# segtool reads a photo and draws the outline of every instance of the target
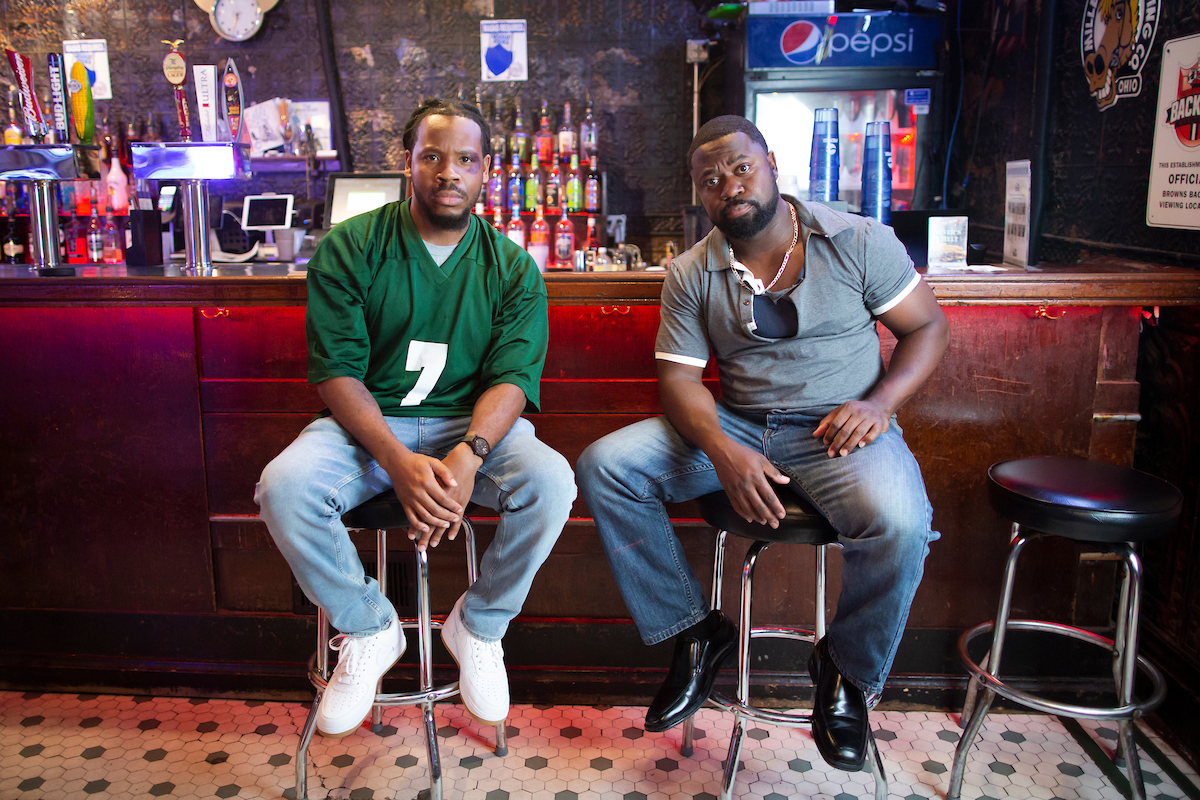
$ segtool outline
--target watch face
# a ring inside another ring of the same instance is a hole
[[[210,13],[210,20],[217,33],[223,37],[235,41],[242,41],[254,35],[261,26],[263,16],[257,0],[216,0]]]

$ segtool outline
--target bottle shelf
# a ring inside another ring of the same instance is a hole
[[[304,172],[306,168],[307,156],[263,156],[251,158],[250,162],[252,170],[257,173]],[[316,157],[316,166],[317,170],[332,171],[340,171],[340,163],[336,157],[325,158]]]

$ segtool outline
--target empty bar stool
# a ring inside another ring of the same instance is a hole
[[[1132,469],[1078,458],[1034,457],[996,463],[989,470],[989,501],[995,510],[1012,521],[1012,536],[996,618],[965,631],[959,641],[959,656],[972,675],[962,717],[965,729],[957,746],[948,795],[953,800],[960,796],[967,756],[996,694],[1035,710],[1069,717],[1118,721],[1118,755],[1124,757],[1133,797],[1144,800],[1145,791],[1133,735],[1133,720],[1158,707],[1166,693],[1162,673],[1137,653],[1142,577],[1136,544],[1172,533],[1182,510],[1182,494],[1166,481]],[[1112,551],[1121,557],[1124,569],[1113,640],[1063,624],[1039,620],[1009,620],[1017,560],[1027,541],[1040,535],[1060,536]],[[1101,708],[1053,702],[1007,685],[999,677],[1006,633],[1014,629],[1062,635],[1111,650],[1118,706]],[[971,640],[993,631],[990,652],[978,665],[967,652]],[[1134,699],[1134,682],[1140,667],[1153,686],[1150,696],[1141,702]]]
[[[718,491],[699,498],[702,517],[717,530],[713,567],[712,604],[714,609],[721,609],[726,536],[730,533],[753,541],[743,561],[738,629],[736,697],[731,698],[714,688],[708,702],[734,714],[734,725],[724,769],[720,800],[731,800],[747,720],[788,727],[811,726],[811,714],[750,706],[750,651],[752,640],[764,638],[785,639],[816,644],[825,634],[826,555],[828,545],[837,543],[837,534],[823,517],[810,505],[784,486],[776,489],[786,514],[777,528],[746,521],[733,508],[725,492]],[[752,627],[752,596],[754,572],[759,555],[774,543],[815,545],[816,608],[814,630],[792,627]],[[873,734],[868,728],[869,749],[868,768],[875,775],[875,800],[886,800],[887,779]],[[693,751],[693,717],[684,724],[681,754],[689,758]]]
[[[428,554],[416,549],[418,615],[416,619],[399,619],[402,628],[417,631],[419,662],[419,690],[401,693],[383,693],[381,680],[371,712],[372,729],[377,733],[382,729],[382,707],[421,705],[430,773],[429,800],[442,800],[442,778],[433,711],[434,702],[458,695],[458,682],[434,686],[432,678],[433,629],[441,629],[443,623],[431,619],[429,593]],[[348,529],[375,530],[377,574],[381,592],[386,593],[387,552],[386,529],[409,528],[408,518],[394,491],[389,490],[361,504],[341,517]],[[299,800],[307,799],[307,752],[316,727],[316,714],[331,672],[329,665],[329,625],[324,610],[318,609],[317,648],[308,665],[309,678],[318,690],[301,734],[296,761],[296,795]],[[460,528],[465,538],[469,585],[477,580],[477,563],[473,530],[465,515]],[[505,723],[497,723],[495,753],[499,756],[507,755]]]

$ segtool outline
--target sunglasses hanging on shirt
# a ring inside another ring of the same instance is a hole
[[[762,281],[754,277],[744,265],[734,259],[731,250],[730,257],[731,271],[740,284],[752,293],[751,312],[751,319],[745,326],[749,333],[760,338],[771,339],[794,338],[798,333],[798,310],[791,296],[796,287],[783,294],[778,300],[773,300],[767,293]],[[803,280],[803,269],[797,284]]]
[[[751,306],[751,321],[748,326],[753,334],[763,338],[773,339],[794,338],[798,333],[798,309],[791,299],[790,292],[776,301],[765,294],[754,294]]]

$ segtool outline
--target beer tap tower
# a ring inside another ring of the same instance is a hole
[[[42,273],[48,273],[61,267],[59,240],[56,182],[66,180],[94,180],[99,178],[99,147],[91,145],[67,144],[35,144],[31,145],[11,145],[0,148],[0,181],[28,181],[31,185],[30,223],[31,265]]]
[[[164,73],[174,88],[177,115],[180,128],[180,142],[133,142],[131,146],[134,173],[138,179],[161,180],[179,180],[181,187],[181,208],[184,226],[185,257],[184,270],[191,275],[210,275],[213,267],[208,235],[209,180],[243,179],[251,177],[249,145],[241,142],[192,142],[185,88],[187,76],[186,62],[177,47],[183,40],[163,42],[172,48],[163,61]]]

